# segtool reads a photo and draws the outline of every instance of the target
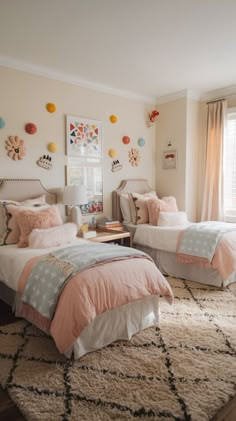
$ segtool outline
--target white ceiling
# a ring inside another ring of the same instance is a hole
[[[185,90],[197,95],[229,86],[236,85],[236,0],[0,0],[0,64],[22,69],[95,88],[116,93],[148,98],[158,98]]]

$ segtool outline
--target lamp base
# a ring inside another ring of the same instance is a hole
[[[79,206],[73,206],[71,209],[71,219],[73,223],[77,224],[78,228],[79,230],[80,228],[83,223],[82,218],[82,214]]]

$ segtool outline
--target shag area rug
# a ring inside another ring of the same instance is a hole
[[[134,419],[145,420],[149,419],[162,420],[193,420],[200,421],[209,420],[232,399],[236,392],[236,284],[224,290],[192,282],[169,278],[175,297],[175,304],[171,307],[163,300],[161,304],[161,321],[159,326],[147,329],[134,336],[131,341],[119,341],[101,350],[91,353],[76,361],[67,360],[58,353],[52,340],[25,321],[21,321],[0,327],[0,383],[7,391],[27,420],[37,421],[78,420],[84,421],[129,420]]]

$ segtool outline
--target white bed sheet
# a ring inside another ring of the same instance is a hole
[[[146,246],[152,248],[170,252],[176,252],[176,248],[178,236],[181,231],[187,227],[191,225],[191,223],[187,223],[189,224],[178,226],[169,226],[165,227],[155,226],[148,224],[143,224],[137,225],[137,227],[134,235],[133,242],[135,244]]]

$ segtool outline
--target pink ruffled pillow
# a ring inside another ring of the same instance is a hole
[[[48,228],[58,226],[63,224],[63,222],[59,211],[56,205],[53,205],[43,210],[37,212],[30,210],[22,210],[16,215],[17,220],[20,230],[20,239],[17,247],[23,248],[28,246],[28,237],[32,230],[38,228]]]
[[[152,198],[147,201],[147,205],[149,218],[149,223],[152,225],[158,225],[158,220],[160,212],[178,212],[178,206],[177,208],[176,198],[172,196],[167,196],[169,197],[164,197],[161,199],[154,199]]]

